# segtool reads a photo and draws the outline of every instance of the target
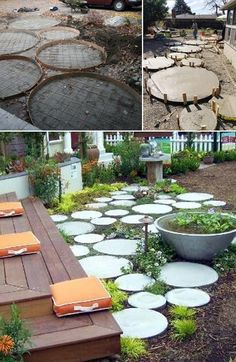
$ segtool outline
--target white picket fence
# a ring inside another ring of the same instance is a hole
[[[119,142],[123,141],[124,137],[120,132],[115,133],[117,134],[106,134],[105,136],[105,140],[106,144],[108,144],[112,146],[114,146],[118,144]]]

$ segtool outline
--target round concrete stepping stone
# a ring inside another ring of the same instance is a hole
[[[110,217],[99,217],[101,218],[96,218],[91,220],[91,223],[95,225],[101,226],[110,225],[116,222],[117,220],[117,219]]]
[[[170,195],[166,194],[161,194],[156,197],[161,200],[171,199],[172,197]]]
[[[65,215],[59,214],[53,214],[55,215],[51,215],[51,219],[56,223],[62,222],[68,219],[69,218]]]
[[[168,303],[176,305],[184,306],[189,307],[199,307],[209,303],[210,299],[210,296],[206,292],[199,289],[187,288],[177,288],[170,291],[165,294],[165,298],[167,299]]]
[[[76,236],[74,239],[75,242],[85,244],[90,244],[97,243],[103,240],[105,236],[103,234],[87,233],[89,234],[84,234]]]
[[[170,47],[170,50],[174,52],[187,53],[187,54],[190,53],[197,53],[202,51],[201,47],[197,46],[187,45],[184,45],[180,46]]]
[[[207,285],[210,285],[214,283],[218,280],[218,275],[216,271],[208,266],[202,264],[187,262],[174,262],[165,264],[162,268],[159,279],[164,281],[167,284],[176,287],[190,288],[193,287],[199,287]]]
[[[53,18],[45,17],[36,15],[38,16],[26,16],[15,20],[9,24],[9,28],[16,29],[36,30],[47,28],[58,25],[61,22]]]
[[[103,208],[108,206],[108,204],[106,203],[96,202],[98,203],[89,203],[85,206],[88,208],[93,209],[98,209]]]
[[[176,59],[178,61],[183,59],[187,57],[187,54],[185,53],[175,52],[171,52],[173,53],[169,53],[168,56],[168,57],[175,60]]]
[[[235,237],[232,242],[232,244],[234,244],[235,246],[236,242],[236,237]]]
[[[127,200],[117,200],[110,202],[110,204],[109,205],[121,207],[131,207],[135,205],[136,203],[135,201]]]
[[[201,208],[201,204],[196,202],[175,202],[172,206],[179,209],[194,209]]]
[[[211,201],[207,201],[203,202],[204,205],[209,206],[218,207],[222,207],[226,205],[226,202],[218,200],[209,200]]]
[[[171,199],[165,199],[167,200],[163,199],[164,200],[159,199],[157,200],[155,200],[154,203],[159,204],[167,205],[171,205],[177,202],[175,201],[177,200]]]
[[[79,219],[90,220],[96,218],[102,217],[102,213],[97,211],[90,211],[84,210],[86,211],[80,211],[72,213],[71,217],[74,219]]]
[[[152,293],[146,292],[139,292],[132,295],[128,298],[128,303],[133,307],[145,309],[156,309],[163,308],[166,304],[166,298],[161,295],[157,295]]]
[[[122,268],[126,268],[129,267],[130,263],[129,259],[115,257],[113,256],[89,256],[91,257],[87,257],[80,260],[80,263],[83,269],[84,269],[88,276],[95,276],[99,278],[114,278],[123,274],[122,269]]]
[[[146,59],[143,60],[143,68],[146,68],[150,70],[157,70],[164,69],[170,67],[174,65],[174,60],[170,58],[167,58],[163,56],[159,56],[161,57],[153,57]]]
[[[52,27],[48,29],[40,31],[39,34],[42,39],[50,41],[61,40],[78,38],[80,35],[80,31],[76,29],[69,27],[62,26],[58,26],[56,27]]]
[[[121,189],[124,191],[129,192],[136,192],[140,190],[142,191],[146,191],[150,188],[147,186],[142,186],[135,184],[131,184],[133,185],[129,185]]]
[[[99,198],[95,198],[94,201],[98,202],[105,203],[109,202],[113,200],[113,198],[107,197],[97,197]]]
[[[113,198],[115,200],[133,200],[136,198],[132,195],[128,194],[125,194],[121,195],[114,195]]]
[[[85,256],[85,255],[89,254],[89,248],[85,246],[78,245],[74,245],[69,247],[71,248],[71,249],[74,255],[77,257]]]
[[[118,239],[113,239],[105,240],[94,245],[93,248],[101,253],[111,255],[123,256],[134,255],[136,251],[138,244],[141,240],[127,239],[120,239],[116,238]]]
[[[122,195],[127,194],[127,191],[114,191],[112,192],[109,193],[113,196],[114,195]]]
[[[154,223],[153,224],[149,224],[148,227],[148,231],[149,233],[153,233],[158,234],[159,232]],[[145,231],[145,227],[143,227],[142,230]]]
[[[79,235],[83,234],[90,233],[95,230],[95,226],[90,223],[77,221],[68,221],[57,225],[58,228],[63,231],[67,234],[71,236]]]
[[[139,221],[146,215],[127,215],[129,216],[125,216],[120,219],[120,221],[126,224],[143,224],[143,222]]]
[[[158,335],[162,333],[166,330],[168,326],[168,322],[165,316],[160,313],[156,311],[150,310],[146,310],[139,308],[129,308],[122,311],[113,313],[113,316],[123,332],[122,337],[141,338],[149,338]]]
[[[214,112],[210,109],[205,106],[201,105],[196,105],[192,104],[185,108],[183,109],[180,115],[179,121],[180,129],[183,130],[189,130],[189,129],[201,131],[202,130],[212,130],[216,129],[217,123],[217,118]]]
[[[190,58],[183,59],[181,62],[182,65],[186,66],[190,66],[199,67],[204,65],[204,61],[202,59],[198,58],[188,57]]]
[[[172,207],[164,205],[158,204],[141,204],[143,205],[139,205],[132,207],[132,210],[139,213],[143,213],[148,212],[148,214],[164,214],[168,213],[172,211]]]
[[[196,202],[205,201],[213,198],[213,195],[208,193],[192,192],[188,192],[190,193],[184,193],[177,196],[177,199],[183,201],[187,201]]]
[[[114,210],[109,210],[105,212],[105,215],[113,217],[119,217],[124,216],[129,214],[129,211],[128,210],[118,209],[112,209]]]
[[[201,40],[197,40],[193,39],[191,40],[186,40],[185,39],[184,44],[189,45],[198,45],[196,46],[204,45],[207,43]]]
[[[119,287],[119,289],[126,291],[140,291],[144,289],[147,285],[154,283],[155,280],[152,278],[140,273],[133,273],[131,274],[127,274],[120,277],[115,280],[115,284]]]

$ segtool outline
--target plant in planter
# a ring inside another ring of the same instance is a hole
[[[97,162],[99,158],[100,152],[97,146],[98,145],[92,144],[88,144],[87,147],[87,157],[89,161],[95,161]]]
[[[211,152],[207,152],[203,157],[203,163],[206,164],[212,164],[214,161],[214,154]]]
[[[215,213],[213,210],[208,212],[185,212],[166,215],[159,218],[155,221],[157,227],[164,240],[175,249],[178,255],[188,260],[211,260],[220,252],[229,246],[236,234],[236,217],[229,214]]]

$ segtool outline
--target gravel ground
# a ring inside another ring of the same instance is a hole
[[[144,93],[143,110],[144,114],[143,127],[145,129],[153,129],[165,130],[169,129],[178,131],[179,127],[177,116],[180,114],[184,107],[181,105],[170,104],[166,105],[162,102],[154,98],[151,104],[149,96],[144,87]],[[217,54],[211,49],[204,49],[202,53],[207,69],[215,72],[219,79],[221,84],[221,94],[236,95],[236,72],[226,57],[222,54]],[[154,54],[163,56],[168,49],[168,42],[179,41],[184,40],[178,37],[177,39],[171,38],[170,40],[166,39],[158,39],[148,40],[144,42],[144,54],[147,58]],[[236,129],[235,122],[226,122],[220,121],[217,128],[220,130],[232,130]],[[207,99],[200,103],[210,108],[210,106]],[[144,71],[144,80],[147,79],[147,75]]]

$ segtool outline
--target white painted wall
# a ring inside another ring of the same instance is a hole
[[[224,42],[224,53],[227,58],[236,70],[236,50],[226,42]]]
[[[83,188],[82,183],[82,177],[81,162],[76,158],[72,158],[71,161],[67,162],[61,166],[62,191],[64,193],[68,193],[78,191],[82,189]]]
[[[21,172],[23,173],[18,173],[13,175],[3,176],[0,177],[0,194],[10,193],[11,192],[15,192],[19,200],[27,197],[31,194],[28,179],[28,174],[25,172]]]

